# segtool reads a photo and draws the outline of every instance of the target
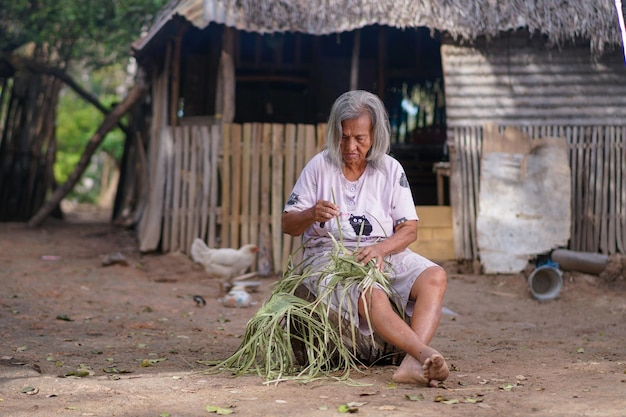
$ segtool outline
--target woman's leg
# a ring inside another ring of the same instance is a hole
[[[371,321],[376,333],[386,341],[407,353],[393,377],[394,382],[413,383],[436,386],[438,382],[446,379],[449,373],[448,368],[442,355],[437,351],[429,346],[440,321],[443,298],[446,288],[446,273],[441,267],[430,267],[423,272],[415,282],[412,288],[410,299],[415,300],[415,308],[409,325],[395,313],[385,293],[379,290],[374,290],[367,298],[367,305]],[[362,296],[359,302],[359,314],[365,318],[365,303]]]

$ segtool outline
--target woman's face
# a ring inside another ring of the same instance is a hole
[[[370,118],[368,114],[365,113],[357,118],[342,121],[342,136],[340,144],[340,149],[343,161],[346,165],[351,165],[363,163],[372,145],[372,141],[371,132],[372,126]]]

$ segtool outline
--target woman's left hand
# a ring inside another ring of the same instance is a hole
[[[374,260],[377,269],[383,272],[384,266],[384,252],[376,245],[367,246],[359,248],[355,253],[357,261],[362,263],[366,265],[372,260]]]

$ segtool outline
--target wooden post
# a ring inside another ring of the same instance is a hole
[[[359,60],[361,37],[361,29],[356,29],[354,35],[354,42],[353,46],[351,67],[350,84],[350,90],[355,90],[358,88],[359,68]]]
[[[174,51],[171,62],[166,64],[171,66],[172,82],[170,96],[170,107],[169,124],[175,127],[178,123],[178,115],[180,95],[180,71],[181,49],[183,30],[176,37],[174,41]]]
[[[382,25],[379,29],[378,38],[378,78],[378,95],[382,101],[384,99],[386,85],[385,80],[385,75],[386,53],[385,55],[386,47],[385,43],[386,39],[385,29]]]
[[[235,31],[231,28],[225,27],[223,32],[222,41],[222,49],[218,71],[215,108],[216,118],[221,117],[224,123],[233,123],[235,112],[235,91],[236,85],[234,59],[235,47]]]

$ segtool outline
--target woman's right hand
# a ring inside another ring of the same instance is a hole
[[[331,202],[323,200],[318,200],[315,205],[305,210],[299,211],[295,211],[283,212],[281,220],[282,231],[292,236],[300,236],[308,227],[317,222],[321,224],[327,222],[339,214],[339,207]]]
[[[339,207],[333,203],[329,201],[323,200],[318,200],[316,204],[313,208],[314,212],[314,222],[324,223],[339,215]]]

